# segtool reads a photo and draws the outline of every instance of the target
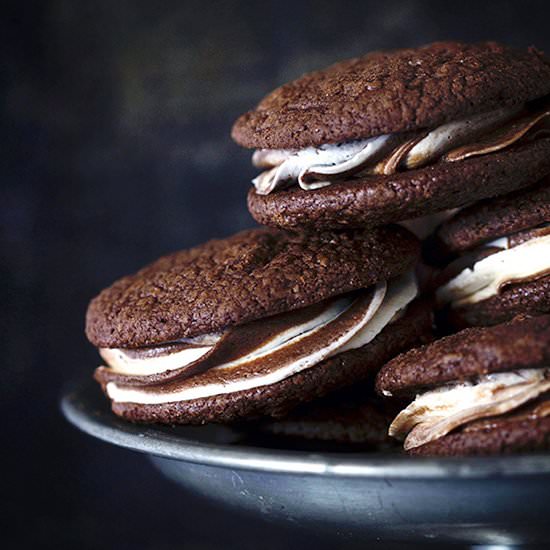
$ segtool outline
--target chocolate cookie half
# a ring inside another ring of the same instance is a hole
[[[250,230],[165,257],[138,272],[115,283],[91,302],[87,316],[87,336],[99,348],[106,365],[98,368],[95,376],[111,400],[114,412],[130,420],[145,422],[184,423],[224,422],[261,415],[281,415],[294,406],[371,375],[373,370],[423,336],[431,327],[431,314],[426,306],[411,304],[418,290],[412,271],[418,252],[417,240],[403,228],[388,227],[377,230],[294,234],[268,229]]]
[[[530,313],[534,314],[550,312],[550,179],[546,178],[533,187],[491,200],[482,201],[460,211],[440,226],[431,243],[445,258],[454,257],[438,277],[436,295],[439,305],[444,308],[444,317],[455,327],[498,324],[520,313]]]
[[[371,53],[304,76],[279,88],[264,98],[256,108],[239,118],[233,128],[233,137],[241,145],[254,148],[253,163],[263,171],[254,181],[248,196],[249,209],[258,222],[268,225],[282,227],[314,226],[318,227],[371,226],[400,221],[466,205],[481,199],[506,193],[533,183],[550,171],[550,140],[548,136],[550,67],[535,49],[520,51],[495,43],[466,44],[453,42],[441,42],[418,48]]]
[[[398,443],[388,435],[388,429],[392,419],[398,411],[392,401],[381,398],[373,392],[373,380],[366,383],[359,383],[316,400],[298,406],[287,415],[279,418],[267,418],[259,422],[251,422],[242,426],[242,431],[247,435],[247,442],[268,446],[296,448],[311,450],[334,451],[385,450],[398,447]]]
[[[376,385],[378,392],[386,396],[416,396],[414,400],[396,416],[389,429],[389,434],[404,441],[404,449],[413,454],[436,455],[476,455],[521,452],[550,449],[550,315],[535,317],[517,317],[509,322],[491,327],[470,328],[396,357],[382,368],[377,377]]]

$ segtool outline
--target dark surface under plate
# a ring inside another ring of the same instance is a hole
[[[547,511],[550,504],[550,455],[532,455],[486,458],[436,459],[411,458],[397,454],[361,453],[313,453],[244,445],[240,434],[226,427],[211,425],[200,427],[169,427],[133,425],[114,416],[97,386],[91,381],[67,391],[62,401],[62,409],[68,420],[88,434],[113,444],[149,454],[154,464],[166,475],[186,488],[230,506],[283,523],[299,524],[304,527],[363,540],[381,540],[419,542],[451,542],[506,545],[550,542]]]

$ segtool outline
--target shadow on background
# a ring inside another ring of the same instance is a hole
[[[522,47],[532,44],[550,49],[545,2],[442,2],[428,1],[300,2],[110,1],[85,3],[56,0],[41,2],[7,2],[0,24],[2,67],[0,78],[3,93],[2,178],[0,189],[3,306],[0,326],[4,337],[2,401],[8,421],[4,436],[4,493],[8,496],[7,528],[1,536],[12,546],[111,548],[257,548],[298,548],[311,541],[311,536],[269,526],[187,494],[159,476],[145,458],[95,441],[71,428],[61,417],[57,405],[63,384],[76,377],[90,375],[99,358],[82,333],[87,300],[112,281],[164,253],[254,225],[245,208],[245,195],[253,172],[249,154],[232,143],[228,134],[233,120],[275,86],[312,69],[374,49],[415,45],[438,39],[497,39]]]

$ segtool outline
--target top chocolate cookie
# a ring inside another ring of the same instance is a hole
[[[251,161],[260,170],[248,195],[248,207],[253,217],[261,224],[283,228],[327,228],[376,226],[467,206],[477,201],[505,194],[532,184],[550,172],[550,66],[536,49],[521,51],[494,43],[467,44],[445,42],[414,49],[379,52],[339,63],[325,70],[309,74],[276,90],[262,101],[255,110],[243,115],[234,125],[233,136],[240,145],[256,148]]]
[[[519,316],[508,322],[496,326],[468,328],[397,356],[381,368],[377,376],[376,389],[380,394],[405,395],[413,395],[424,389],[436,387],[451,382],[459,382],[473,379],[491,373],[505,372],[533,368],[547,368],[550,357],[550,349],[548,345],[550,337],[550,315],[543,315],[535,317]]]
[[[546,177],[535,185],[506,195],[477,202],[467,208],[461,210],[439,226],[434,236],[433,245],[436,249],[441,251],[442,255],[462,253],[493,239],[535,227],[541,224],[550,222],[550,177]]]
[[[360,230],[337,232],[291,233],[261,228],[241,232],[225,239],[213,240],[191,249],[165,256],[133,275],[124,277],[102,292],[89,304],[86,321],[86,333],[91,342],[100,347],[135,347],[158,344],[212,332],[279,313],[304,307],[333,296],[369,286],[404,273],[414,265],[419,251],[418,241],[406,230],[395,226],[381,228],[371,231]]]
[[[326,69],[310,73],[275,90],[263,99],[255,109],[241,116],[234,125],[232,135],[236,142],[245,147],[277,149],[297,148],[367,138],[379,135],[438,126],[446,122],[486,111],[519,105],[550,93],[550,67],[535,48],[524,51],[514,49],[492,42],[469,44],[454,42],[439,42],[419,48],[377,52],[335,64]]]

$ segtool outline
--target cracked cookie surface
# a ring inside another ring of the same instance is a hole
[[[471,44],[455,42],[440,42],[417,48],[374,52],[361,57],[340,62],[325,69],[309,73],[276,89],[264,98],[257,107],[241,116],[233,126],[232,135],[235,141],[244,147],[277,149],[298,148],[370,137],[378,135],[431,127],[484,111],[520,104],[550,93],[550,66],[536,49],[517,50],[494,42]]]
[[[434,387],[450,382],[470,379],[493,372],[499,372],[542,367],[546,367],[550,362],[550,314],[537,317],[518,317],[507,323],[491,327],[469,328],[398,356],[382,367],[377,376],[376,388],[379,393],[386,391],[398,395],[413,395],[421,389]]]
[[[369,231],[362,229],[336,232],[294,233],[262,228],[247,230],[225,239],[213,240],[191,249],[164,256],[135,274],[122,278],[93,299],[88,308],[85,332],[92,343],[100,347],[136,347],[166,342],[216,331],[227,327],[313,304],[332,296],[360,288],[400,275],[412,267],[419,254],[419,244],[414,236],[400,227],[394,226]]]

